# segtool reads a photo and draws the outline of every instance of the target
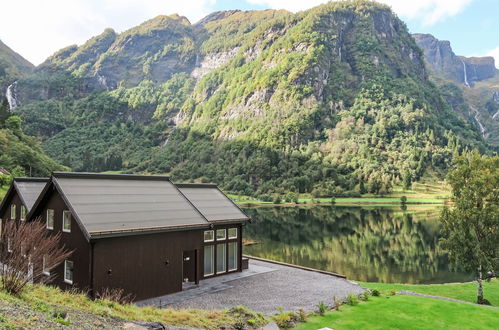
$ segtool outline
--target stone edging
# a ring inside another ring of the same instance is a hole
[[[278,261],[271,260],[247,255],[243,255],[243,257],[256,260],[275,264],[284,266],[291,267],[303,270],[310,271],[327,275],[338,277],[345,279],[347,279],[346,275],[339,274],[332,272],[325,271],[317,269],[301,266]]]

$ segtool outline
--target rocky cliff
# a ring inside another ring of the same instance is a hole
[[[472,86],[475,82],[480,81],[494,77],[497,71],[493,57],[471,57],[457,56],[452,49],[449,41],[439,40],[430,34],[412,34],[419,47],[423,50],[426,60],[429,65],[430,69],[436,73],[454,81],[460,82],[468,87]]]

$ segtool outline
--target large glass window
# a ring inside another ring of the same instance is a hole
[[[25,206],[23,204],[21,207],[21,211],[20,220],[25,220],[26,218],[27,211]]]
[[[237,237],[237,228],[229,228],[228,231],[228,238],[231,239],[236,239]]]
[[[216,251],[217,249],[217,259],[216,257],[217,263],[216,272],[218,273],[222,273],[226,271],[226,245],[227,244],[223,243],[221,244],[217,244]]]
[[[66,232],[71,232],[71,212],[66,210],[64,211],[63,212],[63,231]]]
[[[17,205],[13,204],[11,206],[11,218],[12,220],[16,219],[16,206]]]
[[[73,282],[73,262],[68,260],[66,260],[64,264],[64,281],[67,283],[72,284]]]
[[[237,258],[238,252],[238,242],[229,242],[228,245],[228,267],[229,271],[236,270],[237,270],[238,267],[237,262],[238,256]]]
[[[204,242],[213,242],[214,240],[214,231],[212,230],[207,230],[209,231],[204,231]]]
[[[218,229],[220,230],[216,230],[216,235],[217,241],[221,240],[225,240],[226,238],[226,230],[224,229]]]
[[[212,245],[206,245],[208,246],[204,246],[204,276],[214,275],[214,246]]]
[[[48,209],[47,212],[47,216],[46,223],[47,229],[53,229],[54,227],[54,210],[52,209]]]

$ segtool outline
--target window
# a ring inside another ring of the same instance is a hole
[[[212,230],[207,230],[209,231],[204,231],[204,242],[213,242],[214,240],[214,231]]]
[[[216,237],[217,241],[221,240],[225,240],[226,238],[226,230],[224,229],[220,229],[216,231]]]
[[[229,271],[236,270],[237,270],[238,266],[237,259],[238,261],[238,242],[229,242],[228,245],[228,267]]]
[[[42,262],[42,273],[47,276],[50,275],[50,271],[48,263],[48,257],[44,256],[43,255]]]
[[[47,212],[46,223],[47,229],[53,229],[54,227],[54,210],[52,209],[48,209]]]
[[[216,256],[217,261],[216,264],[217,264],[216,271],[218,273],[222,273],[226,271],[226,244],[222,243],[224,244],[217,244],[216,251],[217,255]]]
[[[23,220],[23,222],[26,218],[27,211],[25,206],[23,204],[21,207],[21,211],[20,220]]]
[[[67,210],[66,210],[64,211],[63,212],[63,231],[66,232],[71,232],[71,212]]]
[[[213,275],[214,271],[214,245],[208,245],[204,247],[204,276],[208,276]]]
[[[11,206],[11,218],[12,220],[16,219],[16,206],[17,205],[13,204]]]
[[[237,237],[237,228],[229,228],[228,231],[228,238],[231,239],[236,239]]]
[[[13,252],[12,241],[11,237],[10,239],[9,237],[7,240],[7,250],[9,253]]]
[[[73,262],[68,260],[66,260],[64,264],[64,280],[66,283],[73,284]]]

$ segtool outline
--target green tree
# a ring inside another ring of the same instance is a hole
[[[484,273],[493,273],[498,270],[499,259],[499,156],[491,157],[481,155],[476,151],[457,157],[455,168],[449,172],[448,180],[452,188],[452,195],[453,207],[442,210],[441,219],[443,231],[442,245],[449,253],[451,260],[456,264],[468,271],[476,273],[478,285],[477,292],[477,303],[487,303],[483,296],[482,282]]]

